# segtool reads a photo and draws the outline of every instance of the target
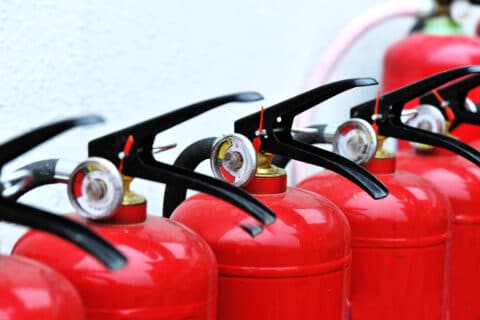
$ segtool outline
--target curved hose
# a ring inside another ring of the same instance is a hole
[[[197,141],[190,145],[184,150],[181,153],[174,162],[174,166],[194,171],[201,162],[210,158],[212,147],[217,138],[215,136]],[[185,200],[187,191],[187,188],[178,185],[166,184],[163,206],[163,217],[170,218],[173,212],[179,204]]]

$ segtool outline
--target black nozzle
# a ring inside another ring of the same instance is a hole
[[[247,102],[261,100],[262,96],[255,92],[246,92],[219,97],[193,104],[113,133],[89,142],[89,155],[106,158],[118,166],[120,162],[118,155],[122,151],[127,140],[130,136],[134,141],[129,155],[124,159],[123,174],[163,183],[173,184],[211,194],[228,202],[246,211],[263,224],[271,224],[276,218],[275,214],[267,207],[255,198],[244,191],[225,182],[181,168],[163,163],[154,159],[152,152],[154,138],[159,133],[205,112],[230,102]]]
[[[353,88],[378,84],[376,80],[369,78],[359,78],[340,81],[328,84],[309,91],[277,104],[266,109],[262,112],[258,112],[238,120],[235,123],[235,132],[242,134],[252,140],[259,136],[261,140],[261,151],[274,153],[304,162],[324,167],[343,175],[357,184],[375,199],[385,198],[388,194],[388,190],[381,182],[363,168],[348,160],[335,154],[294,140],[291,133],[294,117],[324,101],[345,91]],[[263,115],[263,133],[258,134],[259,123]]]
[[[480,113],[467,110],[465,104],[469,91],[479,86],[480,86],[480,75],[473,75],[443,87],[437,90],[436,94],[433,92],[423,95],[420,100],[420,103],[432,105],[438,108],[443,114],[446,119],[448,119],[447,108],[449,108],[453,112],[454,118],[449,129],[451,131],[463,123],[466,123],[476,125],[480,125]],[[446,103],[445,107],[441,101],[442,100]]]
[[[405,125],[401,120],[401,113],[406,103],[438,87],[458,78],[473,74],[480,73],[480,66],[469,66],[455,69],[434,75],[391,92],[380,96],[378,112],[376,123],[378,127],[378,133],[381,135],[430,145],[446,149],[458,154],[476,164],[480,166],[480,153],[473,148],[459,141],[449,137],[432,133]],[[351,118],[361,118],[373,124],[372,116],[374,117],[376,100],[372,100],[351,109]]]

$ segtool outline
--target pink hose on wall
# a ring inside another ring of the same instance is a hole
[[[418,2],[415,4],[402,1],[388,1],[369,10],[361,15],[346,27],[322,55],[313,70],[304,88],[308,90],[321,85],[327,82],[333,70],[341,58],[361,36],[377,25],[394,18],[399,17],[415,17],[421,15],[425,11],[419,8]],[[315,108],[299,115],[295,121],[296,127],[305,127],[315,123]],[[293,164],[291,179],[295,185],[303,176],[305,165],[295,161]]]

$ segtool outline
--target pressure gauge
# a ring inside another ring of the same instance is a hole
[[[85,218],[98,220],[110,217],[120,205],[122,201],[124,193],[123,181],[121,175],[115,166],[107,160],[102,158],[92,157],[81,163],[74,169],[69,178],[68,187],[68,195],[73,207]]]
[[[353,118],[340,125],[335,132],[332,143],[334,152],[358,164],[363,164],[369,161],[375,154],[377,147],[377,139],[375,131],[369,123],[362,119]]]
[[[237,186],[242,186],[247,184],[255,175],[257,166],[257,159],[256,152],[251,142],[245,136],[238,134],[231,134],[218,139],[213,146],[210,162],[213,173],[216,177],[229,182]]]
[[[405,121],[405,125],[415,128],[437,134],[444,135],[446,134],[446,128],[445,119],[441,111],[435,107],[430,105],[421,105],[416,108],[412,117]],[[425,144],[413,142],[409,142],[412,146],[419,150],[429,150],[433,148],[432,146]]]

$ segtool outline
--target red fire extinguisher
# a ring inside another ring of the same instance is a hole
[[[383,82],[383,91],[388,92],[437,73],[457,67],[480,64],[480,38],[464,34],[462,26],[451,18],[451,12],[452,0],[437,0],[435,11],[428,17],[422,20],[408,37],[390,46],[384,57]],[[474,126],[466,124],[454,129],[454,134],[467,142],[480,138],[480,130]],[[480,102],[480,90],[476,90],[470,94],[473,101]],[[406,107],[411,108],[418,104],[418,101],[414,101]],[[409,148],[407,142],[401,142],[402,147]],[[478,1],[468,1],[473,4],[478,4]]]
[[[398,168],[404,170],[418,174],[435,184],[449,199],[453,209],[450,266],[449,299],[450,320],[476,319],[480,318],[480,307],[474,297],[476,290],[480,284],[478,277],[477,267],[480,262],[480,234],[478,209],[480,205],[480,169],[476,166],[453,154],[436,149],[423,147],[416,150],[404,150],[398,154]],[[420,100],[420,107],[439,108],[435,110],[439,115],[431,111],[415,123],[418,127],[431,129],[436,127],[433,123],[439,123],[443,125],[441,134],[446,134],[446,129],[451,130],[463,123],[480,125],[480,117],[475,109],[475,104],[467,98],[468,91],[480,85],[480,75],[475,75],[423,96]]]
[[[273,154],[287,155],[301,161],[329,168],[353,181],[375,198],[385,197],[389,192],[374,177],[353,163],[332,153],[293,140],[290,133],[293,120],[296,115],[344,91],[356,87],[377,84],[374,79],[353,79],[333,83],[307,92],[241,119],[235,122],[235,133],[216,139],[208,138],[195,143],[183,151],[175,164],[193,171],[200,162],[210,158],[214,175],[242,187],[274,210],[277,215],[277,221],[256,238],[247,237],[233,227],[245,220],[240,211],[228,204],[214,199],[204,194],[198,194],[181,203],[185,199],[186,189],[167,185],[164,202],[164,214],[198,232],[209,244],[215,252],[219,265],[219,319],[345,319],[347,283],[347,269],[350,263],[350,229],[342,212],[327,199],[296,188],[287,188],[287,179],[285,170],[271,165]]]
[[[61,275],[49,267],[29,259],[21,257],[0,255],[0,318],[13,320],[28,319],[46,319],[50,320],[71,319],[84,319],[84,312],[80,296],[71,283]],[[126,262],[125,257],[107,242],[85,227],[68,219],[28,206],[16,203],[5,198],[17,192],[30,183],[32,177],[27,169],[11,174],[2,174],[0,181],[1,196],[0,201],[0,221],[8,222],[27,226],[53,234],[81,248],[96,258],[106,267],[112,270],[122,268]],[[100,119],[96,117],[82,117],[57,122],[53,124],[36,129],[11,140],[0,146],[0,168],[9,161],[46,140],[72,127],[98,122]]]
[[[239,207],[254,217],[246,220],[242,227],[251,234],[260,234],[263,225],[273,223],[276,217],[271,210],[247,193],[224,182],[157,161],[153,156],[153,144],[156,134],[213,108],[229,102],[247,102],[262,99],[261,95],[252,92],[224,96],[194,104],[124,129],[89,142],[89,160],[78,165],[70,175],[68,188],[71,201],[80,214],[72,215],[78,220],[92,228],[111,242],[129,258],[129,266],[115,273],[107,273],[102,267],[74,248],[47,235],[32,231],[21,238],[12,252],[42,262],[58,271],[71,281],[80,293],[89,319],[216,319],[217,283],[217,266],[214,254],[205,241],[189,229],[178,223],[164,218],[147,215],[145,198],[130,191],[129,184],[134,176],[153,181],[177,184],[212,194]],[[53,251],[62,253],[62,260],[53,256]],[[51,173],[44,176],[55,176]]]
[[[338,128],[333,136],[339,144],[333,149],[360,162],[365,162],[364,166],[386,184],[391,194],[381,201],[370,201],[358,188],[347,186],[345,180],[328,172],[321,172],[301,182],[298,187],[325,195],[344,211],[352,228],[352,268],[351,285],[352,319],[445,319],[447,314],[447,274],[449,227],[451,210],[447,199],[432,183],[416,175],[396,170],[396,158],[382,148],[383,139],[388,136],[439,146],[458,153],[476,163],[480,164],[480,154],[471,148],[456,140],[409,127],[402,122],[402,109],[405,103],[442,84],[473,72],[478,72],[479,68],[460,68],[424,80],[382,96],[376,101],[370,101],[350,110],[352,119]],[[318,140],[309,143],[326,141],[324,133],[314,135]],[[380,144],[374,145],[378,134]],[[316,127],[322,131],[326,128]]]

